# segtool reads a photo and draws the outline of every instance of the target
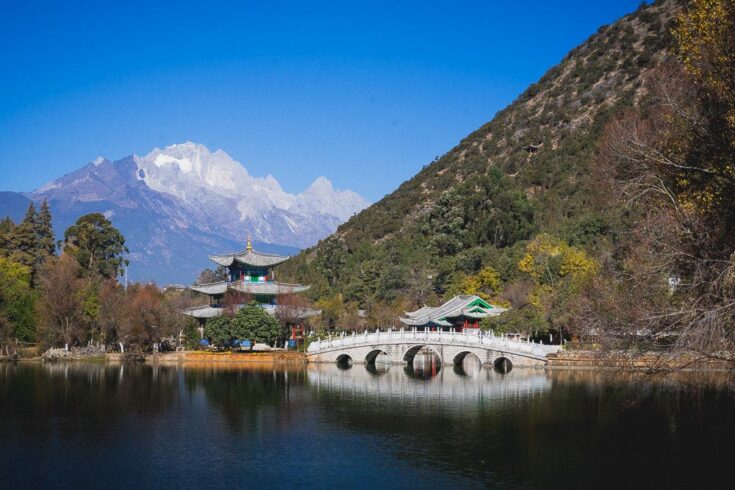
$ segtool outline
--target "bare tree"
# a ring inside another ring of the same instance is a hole
[[[658,68],[648,79],[645,109],[631,111],[610,123],[606,128],[596,169],[600,196],[615,196],[623,231],[616,250],[617,264],[608,264],[608,275],[613,281],[598,281],[587,299],[585,322],[617,343],[643,342],[650,348],[663,348],[677,352],[686,351],[716,357],[735,347],[735,236],[731,233],[735,211],[732,200],[735,181],[732,143],[717,134],[722,130],[700,96],[697,87],[679,65],[671,64]]]
[[[41,338],[52,345],[62,343],[67,346],[79,343],[84,340],[84,331],[81,321],[81,312],[82,308],[80,292],[82,288],[82,280],[79,276],[78,264],[74,258],[67,254],[63,254],[57,259],[52,259],[47,261],[42,268],[39,280],[40,297],[38,302]]]

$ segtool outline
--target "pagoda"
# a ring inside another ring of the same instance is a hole
[[[307,285],[283,283],[276,281],[273,268],[289,259],[289,257],[258,252],[253,249],[250,238],[248,238],[246,250],[236,253],[209,256],[210,260],[226,269],[226,279],[218,282],[203,284],[195,284],[189,287],[190,290],[207,295],[209,299],[208,304],[183,310],[183,314],[196,318],[203,324],[207,319],[222,315],[225,306],[223,302],[225,294],[228,290],[249,296],[268,312],[275,315],[281,297],[307,291],[311,287]],[[319,315],[322,311],[304,307],[290,307],[292,314],[302,320],[309,317]],[[236,304],[235,308],[241,308],[243,304]],[[301,325],[303,331],[303,321]]]

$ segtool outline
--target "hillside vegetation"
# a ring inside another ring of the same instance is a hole
[[[336,233],[288,262],[279,272],[292,280],[313,284],[311,294],[337,322],[352,317],[356,308],[368,309],[372,324],[395,323],[398,311],[432,303],[457,292],[473,292],[516,307],[524,317],[516,320],[521,327],[538,331],[554,329],[568,320],[565,300],[543,298],[545,289],[567,287],[571,296],[588,275],[599,269],[599,260],[610,253],[620,217],[594,205],[595,192],[593,167],[604,127],[611,118],[644,100],[646,75],[668,58],[674,42],[671,32],[680,4],[671,0],[640,7],[637,11],[601,28],[491,120],[387,196],[340,226]],[[551,251],[554,259],[541,270],[535,270],[535,255]]]

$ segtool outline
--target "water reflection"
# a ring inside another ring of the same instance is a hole
[[[478,357],[472,354],[468,354],[463,357],[460,362],[453,365],[453,372],[459,376],[474,377],[478,375],[482,369],[482,363]]]
[[[353,400],[360,399],[368,406],[377,409],[397,401],[419,406],[421,411],[441,411],[447,413],[466,413],[509,398],[517,399],[539,396],[551,388],[552,382],[542,370],[516,370],[508,375],[502,375],[490,369],[485,369],[468,362],[467,369],[474,369],[472,376],[463,373],[458,374],[451,370],[440,370],[433,375],[428,367],[418,370],[410,365],[398,366],[356,365],[347,372],[331,364],[311,364],[306,367],[309,387],[321,395],[332,395]]]
[[[371,374],[375,376],[379,376],[385,374],[391,369],[392,365],[390,362],[374,362],[372,363],[368,363],[364,365],[366,371]]]
[[[428,380],[434,377],[440,372],[442,367],[440,356],[430,348],[424,347],[415,354],[404,370],[405,374],[412,378]]]
[[[0,469],[4,487],[96,487],[102,480],[114,487],[210,486],[233,487],[249,486],[288,487],[362,486],[419,488],[436,487],[608,487],[628,485],[656,487],[711,486],[729,475],[729,446],[735,435],[735,400],[723,375],[690,373],[660,379],[636,373],[522,370],[501,374],[469,357],[453,368],[434,369],[430,359],[421,359],[410,368],[378,362],[342,369],[336,365],[283,366],[263,364],[246,367],[221,364],[164,367],[140,365],[64,364],[0,365]]]

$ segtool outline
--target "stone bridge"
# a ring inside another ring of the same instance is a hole
[[[560,346],[543,344],[500,336],[494,334],[401,330],[347,335],[312,342],[307,349],[307,359],[311,362],[334,363],[370,363],[378,360],[398,364],[412,363],[415,355],[424,348],[434,352],[441,360],[442,364],[449,365],[460,364],[468,354],[476,356],[483,365],[502,367],[505,371],[514,366],[523,367],[533,366],[537,367],[545,365],[549,353],[559,352]]]

